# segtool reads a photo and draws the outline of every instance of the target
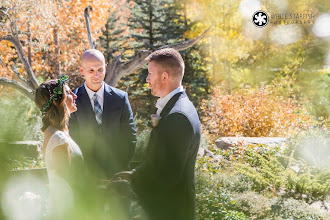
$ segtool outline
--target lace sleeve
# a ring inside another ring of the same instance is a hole
[[[57,147],[58,146],[62,145],[66,143],[68,143],[67,136],[63,133],[65,132],[60,131],[56,131],[52,136],[49,141],[47,145],[45,156],[45,160],[47,167],[52,160],[52,153],[53,149]]]

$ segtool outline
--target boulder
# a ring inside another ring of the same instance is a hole
[[[201,147],[199,147],[198,152],[198,157],[203,157],[205,153],[205,149]]]
[[[330,214],[329,210],[330,206],[330,205],[329,201],[317,201],[313,203],[312,202],[311,207],[318,209],[318,211],[319,209],[321,213],[326,214]]]
[[[241,144],[248,145],[265,145],[270,146],[281,145],[287,142],[287,140],[286,138],[276,137],[224,137],[220,138],[215,142],[217,147],[224,150],[229,148],[230,147]]]
[[[222,157],[221,155],[218,155],[207,149],[205,149],[201,147],[200,147],[198,151],[198,157],[205,157],[203,156],[209,157],[213,159],[213,162],[221,162],[219,161],[223,158]]]

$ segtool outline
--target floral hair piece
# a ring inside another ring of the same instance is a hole
[[[44,116],[48,110],[53,103],[54,101],[58,100],[59,96],[62,95],[63,87],[64,84],[68,81],[68,77],[66,75],[62,75],[58,81],[57,80],[58,85],[54,88],[52,92],[50,92],[50,100],[42,107],[41,111]]]

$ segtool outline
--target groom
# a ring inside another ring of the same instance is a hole
[[[131,181],[131,186],[136,195],[139,202],[144,209],[150,220],[189,220],[196,219],[195,208],[195,199],[194,170],[197,153],[199,147],[201,134],[199,118],[193,105],[185,93],[181,84],[184,73],[184,62],[180,54],[175,49],[163,49],[154,52],[146,59],[149,63],[147,82],[149,83],[152,95],[160,97],[156,104],[158,116],[161,118],[151,132],[146,158],[143,164],[136,168],[136,170],[120,172],[114,176],[114,180],[123,180]]]
[[[76,103],[78,111],[71,115],[69,126],[70,135],[82,150],[89,173],[98,179],[108,179],[118,172],[129,169],[129,163],[135,151],[136,137],[136,130],[132,112],[127,93],[108,85],[104,81],[106,68],[104,56],[99,50],[92,49],[87,51],[82,55],[81,60],[80,72],[84,77],[85,83],[74,91],[77,96]],[[117,208],[118,204],[126,207],[124,213],[129,213],[129,201],[114,198],[110,205],[110,213],[114,208],[119,214],[122,207]]]

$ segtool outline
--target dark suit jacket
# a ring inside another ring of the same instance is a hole
[[[193,105],[188,98],[185,92],[180,92],[172,97],[161,112],[161,118],[157,126],[153,129],[151,133],[146,156],[146,160],[137,168],[131,183],[133,191],[137,194],[138,200],[145,210],[150,219],[155,220],[189,220],[196,219],[195,208],[194,168],[200,141],[201,132],[199,118]]]
[[[102,114],[102,125],[98,127],[90,100],[84,85],[78,88],[74,91],[77,96],[76,102],[78,110],[71,115],[69,126],[70,135],[73,139],[80,147],[84,156],[87,166],[91,172],[99,172],[97,176],[101,178],[111,178],[114,173],[129,169],[129,163],[135,151],[136,139],[136,130],[134,122],[133,115],[126,91],[125,92],[105,84],[103,111]]]

